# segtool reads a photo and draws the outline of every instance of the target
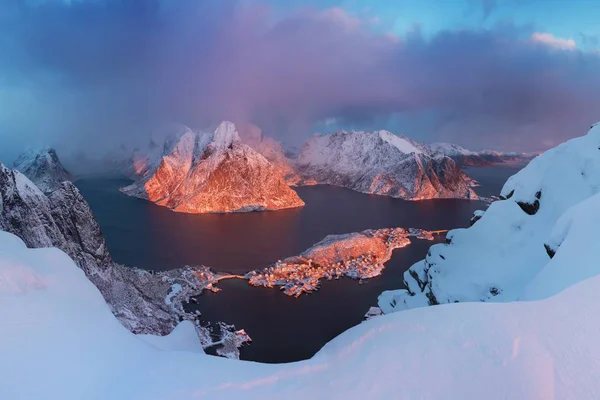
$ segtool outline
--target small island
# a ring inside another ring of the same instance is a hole
[[[304,293],[310,293],[319,289],[321,279],[338,279],[342,276],[360,280],[376,277],[381,274],[386,262],[390,260],[393,250],[404,247],[410,244],[410,237],[425,240],[433,240],[434,234],[446,231],[428,231],[419,229],[389,228],[376,230],[366,230],[361,232],[338,235],[329,235],[321,241],[299,255],[280,260],[264,269],[252,271],[245,275],[251,285],[271,288],[278,286],[287,295],[297,297]]]

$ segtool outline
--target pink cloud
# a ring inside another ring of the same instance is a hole
[[[564,50],[575,50],[577,47],[577,43],[572,39],[559,38],[549,33],[538,32],[534,32],[531,36],[531,40],[535,43],[541,44],[555,49]]]

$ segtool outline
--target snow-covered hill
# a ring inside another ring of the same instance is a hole
[[[73,180],[72,176],[63,166],[57,155],[55,150],[51,148],[46,148],[38,150],[32,150],[22,153],[14,163],[14,168],[18,170],[28,177],[38,188],[44,192],[49,192],[59,187],[64,182]]]
[[[553,294],[565,287],[577,277],[590,275],[589,266],[595,274],[600,267],[598,262],[587,266],[579,261],[565,267],[561,273],[565,275],[551,287],[547,282],[543,284],[544,290],[536,289],[535,276],[548,281],[543,271],[556,269],[550,259],[570,229],[575,229],[573,215],[581,215],[579,224],[600,220],[600,215],[593,216],[585,204],[577,205],[599,193],[600,186],[600,125],[595,125],[585,136],[571,140],[538,156],[523,169],[507,181],[501,192],[503,200],[494,202],[485,213],[479,214],[471,228],[453,230],[447,234],[447,244],[432,245],[425,259],[412,266],[404,275],[408,290],[402,290],[385,292],[379,297],[379,305],[386,312],[434,304],[473,301],[489,301],[500,302]],[[588,242],[588,238],[579,234],[580,241]],[[556,224],[555,233],[550,235]],[[560,276],[553,272],[551,276]]]
[[[441,154],[431,152],[428,147],[402,136],[395,135],[387,131],[363,132],[347,132],[343,131],[325,135],[315,135],[307,141],[296,160],[297,169],[304,177],[313,179],[319,183],[346,187],[361,192],[414,200],[437,198],[462,198],[473,199],[477,197],[471,188],[472,181],[464,174],[452,159]]]
[[[184,324],[168,337],[158,338],[133,336],[114,318],[101,295],[64,253],[55,249],[30,250],[16,237],[0,231],[0,314],[3,318],[0,333],[0,399],[126,399],[131,400],[216,398],[221,399],[356,399],[438,399],[442,398],[479,399],[595,399],[600,390],[597,372],[600,368],[600,348],[597,344],[600,328],[598,321],[600,278],[596,277],[571,287],[552,298],[539,301],[497,304],[475,303],[452,304],[385,315],[360,324],[334,339],[310,360],[278,365],[232,361],[199,354],[189,324]],[[597,255],[587,250],[600,240],[600,233],[595,229],[585,231],[566,230],[555,256],[557,270],[568,271],[574,265],[597,265]],[[585,214],[573,213],[572,226],[600,216],[600,199],[597,195],[586,207]]]
[[[229,122],[222,122],[213,133],[199,133],[186,129],[166,142],[161,156],[145,167],[148,171],[142,179],[122,190],[125,194],[146,199],[179,212],[198,213],[225,212],[241,212],[282,209],[304,206],[303,202],[288,185],[279,170],[263,156],[241,141],[235,125]]]

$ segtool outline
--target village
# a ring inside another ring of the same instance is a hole
[[[318,290],[322,279],[332,280],[344,277],[356,279],[361,283],[363,279],[373,278],[381,274],[386,262],[391,258],[393,250],[404,247],[410,244],[409,236],[424,240],[433,240],[436,232],[417,229],[391,228],[376,230],[369,230],[357,233],[342,235],[331,235],[300,255],[281,260],[261,270],[252,271],[245,275],[250,285],[273,288],[278,287],[288,296],[298,297],[305,293],[311,293]]]

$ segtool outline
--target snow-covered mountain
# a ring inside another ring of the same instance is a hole
[[[241,212],[283,209],[304,206],[303,202],[289,186],[278,169],[262,155],[241,141],[235,124],[223,121],[213,133],[200,133],[187,129],[166,141],[163,152],[159,158],[151,162],[144,177],[136,183],[122,189],[125,194],[146,199],[179,212],[198,213],[227,212]]]
[[[414,200],[437,198],[462,198],[473,199],[478,198],[471,188],[472,182],[460,169],[452,159],[441,154],[433,152],[426,146],[384,130],[372,132],[349,132],[343,131],[325,135],[316,134],[308,140],[296,160],[297,169],[302,176],[313,179],[319,183],[346,187],[361,192]]]
[[[557,274],[553,254],[566,243],[565,238],[569,232],[588,232],[597,221],[590,212],[585,200],[593,196],[597,204],[600,184],[600,125],[595,125],[585,136],[571,140],[536,157],[523,169],[507,181],[501,192],[502,200],[493,203],[485,213],[478,212],[471,228],[453,230],[447,234],[447,243],[432,246],[425,259],[412,266],[404,275],[407,290],[384,292],[379,299],[379,305],[386,312],[427,305],[471,301],[486,301],[503,302],[536,295],[531,292],[551,295],[580,279],[582,275],[600,272],[600,264],[595,261],[591,264],[576,262],[567,265],[563,259],[561,264],[566,270]],[[550,278],[543,278],[547,270],[553,270],[552,277],[562,276],[560,280],[549,285]],[[546,290],[533,290],[538,279],[545,279],[543,286]],[[584,243],[590,239],[579,233],[577,237]],[[573,219],[576,215],[580,216],[577,227]]]
[[[21,154],[14,163],[13,167],[20,171],[30,179],[38,188],[44,192],[49,192],[59,187],[64,182],[73,180],[72,175],[64,168],[59,159],[55,150],[51,148],[45,148],[38,150],[30,150]]]
[[[505,163],[525,163],[530,161],[537,154],[509,152],[508,153],[488,150],[484,150],[479,152],[468,150],[458,145],[449,143],[434,143],[427,146],[433,152],[438,152],[452,158],[460,166],[486,166]]]

